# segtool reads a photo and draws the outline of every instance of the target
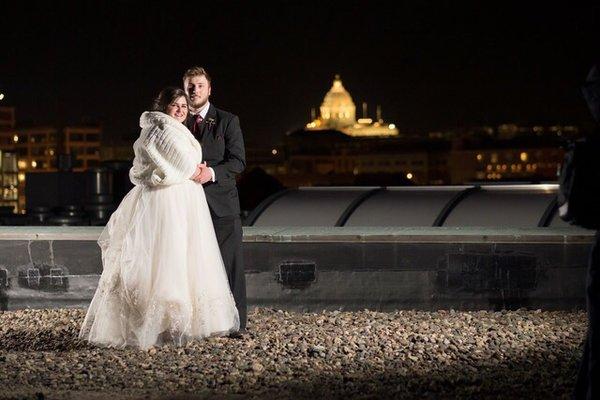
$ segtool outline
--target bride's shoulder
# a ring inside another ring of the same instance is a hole
[[[140,126],[142,129],[157,126],[163,128],[170,125],[172,117],[171,117],[164,113],[159,111],[146,111],[140,115]]]
[[[156,111],[145,111],[140,118],[141,137],[150,136],[180,136],[181,133],[191,135],[188,128],[182,123],[170,116],[162,112]]]

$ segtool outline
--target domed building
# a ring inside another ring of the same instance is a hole
[[[326,94],[320,109],[320,116],[316,119],[313,114],[313,120],[306,125],[306,130],[328,130],[332,129],[337,130],[349,136],[398,136],[398,130],[394,124],[386,124],[381,117],[380,109],[378,106],[377,117],[377,122],[366,116],[366,103],[363,103],[363,118],[356,120],[356,107],[349,92],[344,87],[339,75],[335,75],[332,87]]]
[[[356,123],[355,112],[356,112],[356,108],[351,96],[343,86],[342,82],[339,75],[336,75],[332,86],[325,96],[322,104],[320,108],[320,112],[323,123],[331,128],[342,128]]]

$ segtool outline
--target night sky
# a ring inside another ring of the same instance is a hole
[[[281,140],[285,132],[307,123],[311,107],[318,107],[337,72],[353,97],[360,115],[360,103],[366,101],[374,118],[375,104],[381,104],[385,121],[396,123],[401,132],[424,132],[470,125],[512,122],[523,124],[586,123],[590,120],[578,89],[600,50],[599,7],[548,6],[548,2],[537,2],[536,8],[455,1],[420,1],[400,1],[398,6],[376,1],[315,2],[307,1],[253,2],[165,2],[150,6],[135,2],[46,1],[21,5],[3,3],[0,13],[0,90],[6,97],[0,104],[16,106],[18,125],[63,125],[89,121],[101,122],[106,138],[136,135],[139,116],[162,86],[181,84],[181,74],[192,65],[206,66],[213,78],[212,103],[239,116],[249,146],[270,146]]]

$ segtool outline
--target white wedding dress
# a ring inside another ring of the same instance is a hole
[[[186,127],[168,115],[158,112],[145,112],[140,119],[142,133],[134,145],[135,159],[129,176],[136,186],[128,193],[110,219],[98,241],[102,251],[103,270],[99,284],[80,331],[80,337],[94,343],[115,347],[134,346],[144,349],[166,343],[182,344],[188,340],[215,335],[222,335],[239,329],[239,317],[227,278],[202,185],[189,180],[202,157],[200,145]]]

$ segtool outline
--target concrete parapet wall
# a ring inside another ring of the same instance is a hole
[[[446,227],[404,228],[314,227],[292,228],[244,227],[244,249],[249,304],[308,311],[336,308],[351,309],[495,309],[524,307],[551,309],[571,309],[584,307],[585,268],[594,233],[589,231],[571,228],[454,228]],[[93,295],[102,267],[100,250],[96,243],[103,227],[0,227],[0,308],[86,306]]]

